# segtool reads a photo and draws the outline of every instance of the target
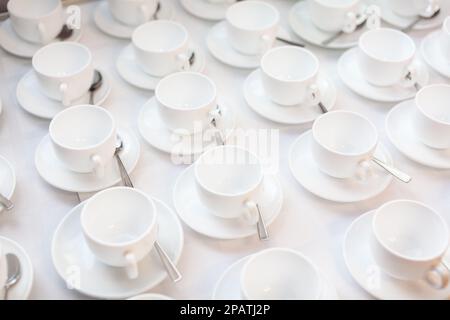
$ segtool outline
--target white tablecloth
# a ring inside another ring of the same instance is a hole
[[[370,118],[378,127],[382,141],[389,148],[397,165],[413,176],[413,181],[407,185],[395,181],[379,196],[371,200],[352,204],[339,204],[322,200],[303,189],[293,177],[288,168],[288,150],[294,139],[308,128],[303,126],[280,131],[279,177],[281,181],[285,197],[282,213],[270,228],[272,239],[268,242],[259,242],[256,236],[240,240],[222,241],[211,239],[198,234],[184,224],[185,244],[179,267],[185,278],[179,283],[174,285],[169,279],[150,291],[166,294],[178,299],[209,299],[217,280],[227,267],[239,258],[268,247],[280,246],[294,248],[309,256],[335,286],[342,299],[360,299],[371,298],[353,280],[346,268],[342,253],[342,244],[345,231],[353,219],[387,201],[400,198],[416,199],[432,206],[444,215],[445,219],[450,223],[450,172],[430,169],[415,163],[402,156],[386,139],[383,119],[394,104],[373,102],[357,96],[342,84],[337,75],[337,60],[342,52],[309,47],[321,61],[322,67],[335,82],[338,89],[337,108],[360,112]],[[17,186],[14,197],[16,205],[14,211],[0,215],[0,235],[8,237],[20,243],[30,255],[35,269],[35,280],[30,299],[80,299],[85,297],[72,290],[68,290],[53,268],[50,252],[50,246],[54,230],[60,221],[77,202],[75,194],[58,190],[45,183],[38,175],[34,167],[34,154],[36,146],[48,130],[49,122],[32,116],[19,107],[15,94],[18,81],[31,67],[30,60],[18,59],[0,50],[0,95],[3,102],[4,111],[0,119],[0,154],[9,159],[15,168],[17,176]],[[141,106],[151,97],[153,93],[136,89],[121,79],[115,68],[115,61],[119,53],[129,41],[116,39],[103,34],[93,23],[94,4],[82,4],[82,19],[83,35],[80,41],[92,50],[96,65],[107,71],[113,86],[112,93],[105,105],[114,115],[120,125],[131,127],[138,136],[136,127],[137,116]],[[177,19],[186,26],[193,39],[204,51],[207,56],[207,73],[217,84],[220,94],[227,98],[238,117],[238,126],[245,128],[279,128],[280,126],[260,118],[245,103],[242,92],[242,85],[250,71],[233,68],[218,62],[206,50],[205,39],[208,31],[214,23],[198,19],[186,13],[177,0],[164,0],[174,4]],[[152,195],[172,205],[171,195],[176,177],[185,167],[172,164],[169,156],[152,148],[141,139],[142,154],[136,170],[132,174],[135,185]],[[295,2],[287,0],[271,1],[279,8],[286,27],[288,9]],[[449,82],[430,70],[432,83]],[[418,44],[427,32],[413,32],[412,35]]]

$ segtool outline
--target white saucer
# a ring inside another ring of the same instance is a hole
[[[0,241],[2,249],[3,254],[10,253],[15,254],[18,258],[20,262],[21,270],[22,275],[20,281],[16,285],[9,289],[8,296],[8,300],[25,300],[29,297],[33,284],[34,274],[32,262],[23,247],[14,241],[5,237],[0,237]],[[3,297],[3,291],[4,290],[0,289],[0,301]]]
[[[251,109],[261,116],[272,121],[285,124],[292,124],[292,125],[308,123],[313,121],[322,114],[321,110],[319,106],[303,106],[299,105],[293,106],[286,106],[278,105],[269,98],[264,89],[261,79],[261,70],[259,69],[252,72],[247,78],[244,84],[244,98]],[[319,80],[320,90],[324,95],[323,103],[328,111],[332,110],[335,104],[337,96],[337,91],[335,85],[328,79],[323,77]]]
[[[322,41],[323,41],[333,36],[333,33],[326,32],[319,29],[314,25],[309,14],[308,1],[298,1],[292,8],[289,13],[289,24],[296,35],[310,43],[320,47],[332,49],[345,49],[353,47],[356,45],[361,34],[367,31],[367,26],[350,34],[344,34],[326,46],[322,45]]]
[[[192,15],[202,19],[211,20],[223,20],[225,17],[227,9],[233,4],[227,3],[212,3],[206,0],[181,0],[180,2],[184,9]]]
[[[16,182],[15,170],[11,164],[8,160],[1,156],[0,157],[0,193],[6,197],[6,198],[11,199],[15,190]],[[0,214],[4,210],[4,206],[0,204]]]
[[[80,216],[84,203],[81,203],[74,208],[62,219],[53,236],[51,253],[54,266],[60,277],[72,288],[86,295],[97,298],[114,299],[128,298],[149,290],[164,280],[167,274],[157,254],[154,250],[139,263],[139,275],[137,279],[130,280],[123,268],[109,266],[98,261],[88,248],[84,238],[80,223]],[[180,222],[176,215],[168,206],[158,199],[153,198],[158,214],[158,241],[168,254],[174,263],[178,263],[183,247],[183,230]]]
[[[325,199],[332,201],[345,203],[361,201],[374,197],[386,189],[391,182],[393,177],[376,164],[373,164],[373,173],[366,180],[362,181],[357,178],[338,179],[327,175],[320,170],[313,159],[310,149],[310,143],[312,138],[311,129],[300,136],[292,145],[289,155],[289,163],[291,172],[299,183],[307,190],[319,197]],[[375,153],[377,158],[392,165],[392,160],[386,148],[380,142]]]
[[[413,118],[415,110],[414,100],[409,100],[401,103],[393,108],[388,114],[385,121],[386,134],[395,147],[406,156],[412,160],[427,166],[439,169],[450,169],[450,149],[439,150],[428,147],[419,140],[416,135],[413,123]]]
[[[206,40],[208,49],[215,58],[223,63],[234,67],[248,69],[253,69],[259,67],[262,55],[245,55],[235,50],[228,41],[227,30],[227,21],[222,21],[211,27]],[[285,39],[289,39],[290,38],[287,31],[280,27],[278,35]]]
[[[422,281],[415,282],[398,280],[382,272],[373,260],[370,251],[370,239],[372,231],[372,222],[374,211],[371,211],[357,218],[348,228],[344,239],[343,252],[346,265],[354,280],[366,291],[376,298],[388,300],[427,300],[448,299],[450,292],[450,287],[444,290],[437,290],[433,289]],[[446,261],[450,261],[450,255],[448,252]]]
[[[105,177],[99,180],[94,173],[80,173],[74,172],[66,168],[56,157],[54,153],[50,138],[47,134],[37,147],[35,155],[35,166],[40,176],[48,183],[54,187],[63,190],[71,192],[95,192],[112,186],[118,183],[121,179],[116,159],[111,159],[110,163],[105,168]],[[123,140],[124,148],[120,154],[123,162],[128,172],[131,173],[134,169],[139,159],[140,153],[140,146],[137,137],[130,131],[126,129],[118,130],[118,133]]]
[[[346,86],[356,93],[366,98],[377,101],[386,102],[396,102],[412,98],[416,93],[416,89],[413,87],[406,87],[399,85],[384,87],[380,87],[369,84],[362,75],[357,63],[357,56],[359,48],[353,48],[343,53],[338,62],[338,74]],[[429,74],[425,67],[424,67],[419,80],[419,85],[423,86],[427,84],[429,80]]]
[[[173,298],[165,295],[154,293],[145,293],[147,294],[143,294],[132,297],[127,300],[174,300]]]
[[[448,58],[445,57],[441,49],[440,44],[442,32],[438,30],[426,36],[423,40],[421,46],[421,52],[423,57],[427,64],[437,72],[446,77],[450,78],[450,57]]]
[[[218,281],[215,286],[213,293],[212,299],[217,300],[241,300],[240,283],[241,270],[247,261],[251,256],[251,255],[240,259],[227,268]],[[322,300],[335,300],[339,299],[336,290],[332,284],[324,279],[324,291],[322,295]]]
[[[381,18],[386,22],[400,29],[405,28],[412,23],[415,19],[415,17],[403,17],[396,14],[391,10],[387,4],[387,0],[369,0],[374,4],[380,7],[381,11]],[[438,16],[430,20],[421,20],[417,25],[413,27],[413,30],[425,30],[430,29],[437,28],[442,25],[442,23],[447,16],[450,15],[450,2],[446,0],[441,1],[441,11]]]
[[[25,111],[35,116],[46,119],[51,119],[66,107],[59,101],[49,98],[40,90],[36,74],[33,70],[31,70],[23,76],[18,83],[16,90],[16,97],[19,104]],[[108,97],[111,91],[111,86],[107,76],[103,71],[102,74],[104,82],[100,88],[94,93],[94,105],[100,105],[104,103]],[[72,105],[87,104],[89,103],[90,92],[88,92],[81,97],[73,101]]]
[[[138,120],[138,129],[143,138],[151,145],[159,150],[170,154],[184,156],[198,155],[202,153],[208,148],[216,146],[215,140],[210,140],[211,136],[200,134],[196,136],[186,136],[184,139],[182,135],[177,135],[167,128],[160,117],[154,96],[142,107]],[[218,121],[218,127],[224,134],[226,138],[230,137],[236,125],[236,119],[234,114],[225,102],[219,100],[219,104],[223,112],[223,121]],[[201,143],[204,138],[207,139]]]
[[[4,50],[13,55],[23,58],[31,58],[37,50],[38,50],[45,45],[33,43],[26,41],[19,37],[16,33],[12,28],[10,19],[6,19],[3,23],[0,24],[0,45]],[[74,29],[72,36],[64,41],[78,41],[81,36],[81,29]],[[51,42],[59,42],[60,40],[55,39]]]
[[[180,218],[191,228],[199,233],[212,238],[227,240],[248,237],[257,233],[256,225],[250,225],[241,218],[231,219],[224,219],[213,215],[209,211],[200,201],[197,194],[197,190],[194,173],[194,167],[192,164],[182,172],[176,181],[173,192],[173,198],[174,206]],[[268,174],[265,179],[262,191],[258,202],[267,225],[268,226],[274,221],[281,211],[283,200],[282,188],[277,177]]]
[[[135,57],[135,53],[132,44],[129,44],[123,49],[118,58],[116,65],[118,71],[120,75],[124,80],[132,85],[145,90],[154,90],[162,77],[151,76],[142,70],[137,63]],[[206,62],[205,55],[195,46],[195,59],[190,71],[198,72],[202,72],[204,70]]]
[[[119,21],[113,17],[109,9],[108,4],[105,0],[104,2],[99,4],[95,9],[94,18],[95,23],[100,30],[109,35],[115,37],[123,39],[130,39],[134,30],[138,26],[132,26],[124,24]],[[161,1],[162,6],[158,15],[158,19],[163,19],[168,20],[173,18],[174,11],[172,5],[166,1]]]

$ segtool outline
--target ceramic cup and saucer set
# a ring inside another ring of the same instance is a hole
[[[253,69],[258,67],[263,54],[273,46],[278,35],[288,39],[287,32],[280,27],[280,15],[277,9],[273,6],[264,2],[252,0],[247,0],[234,4],[227,9],[225,20],[213,26],[207,36],[207,46],[211,54],[222,63],[239,68]]]
[[[7,198],[7,199],[12,200],[16,185],[16,177],[14,168],[10,162],[7,159],[0,155],[0,194]],[[4,205],[3,206],[0,201],[0,214],[7,209]]]
[[[138,129],[143,138],[151,145],[157,149],[176,157],[181,157],[189,163],[207,149],[225,143],[233,133],[236,123],[235,113],[218,93],[216,85],[209,77],[197,72],[178,72],[163,78],[158,84],[155,90],[155,95],[142,107],[138,120]]]
[[[260,68],[251,73],[246,80],[244,86],[244,97],[249,107],[262,117],[278,123],[294,125],[309,123],[315,120],[323,112],[319,105],[320,102],[327,111],[331,111],[336,103],[337,91],[334,85],[324,72],[320,70],[320,62],[313,53],[305,49],[294,46],[283,46],[270,49],[261,59]]]
[[[177,263],[182,253],[184,238],[181,224],[176,215],[167,205],[139,190],[126,187],[115,187],[98,192],[88,200],[75,207],[62,219],[53,236],[51,253],[54,266],[59,275],[69,287],[91,297],[109,299],[119,299],[133,297],[149,290],[167,278],[167,273],[155,248],[156,241],[167,253],[172,262]]]
[[[94,16],[94,20],[98,28],[105,33],[111,36],[123,39],[130,39],[135,28],[144,23],[155,20],[165,19],[169,20],[173,18],[174,12],[172,5],[169,1],[161,0],[107,0],[100,3],[95,10]]]
[[[24,58],[30,58],[43,46],[50,43],[62,41],[58,37],[65,24],[65,13],[60,0],[42,0],[38,1],[30,0],[10,0],[7,5],[8,13],[11,16],[0,25],[0,45],[6,51],[16,56]],[[77,41],[81,36],[81,29],[73,29],[72,35],[63,41]]]
[[[444,84],[437,84],[423,87],[417,94],[415,99],[406,101],[401,103],[392,109],[387,116],[385,121],[385,125],[387,136],[397,149],[410,159],[424,165],[438,169],[450,169],[450,108],[448,104],[450,97],[450,85]]]
[[[91,51],[84,45],[74,42],[61,42],[49,44],[43,47],[37,51],[32,60],[32,69],[28,72],[20,79],[16,88],[16,95],[19,105],[26,111],[35,116],[46,119],[51,119],[57,114],[69,106],[92,103],[98,105],[102,104],[107,98],[111,91],[111,86],[105,73],[101,72],[103,79],[103,83],[96,91],[91,93],[89,89],[95,80],[95,70],[93,66],[93,59]]]
[[[448,227],[444,219],[435,210],[420,202],[408,200],[396,200],[387,203],[378,208],[359,217],[349,226],[345,235],[343,252],[346,265],[354,280],[365,290],[373,296],[379,299],[396,300],[447,300],[450,293],[449,280],[450,253],[448,253],[449,237]]]
[[[416,58],[416,46],[413,40],[406,34],[398,30],[387,28],[380,28],[367,31],[360,37],[358,47],[346,51],[340,58],[338,62],[338,74],[346,86],[356,93],[366,98],[377,101],[386,102],[397,102],[408,99],[413,98],[419,88],[429,83],[429,75],[426,65]]]
[[[441,30],[436,31],[429,34],[422,42],[421,46],[422,56],[429,66],[435,71],[448,78],[450,78],[450,16],[444,20]]]
[[[390,153],[379,140],[376,127],[366,118],[358,113],[347,111],[332,111],[321,116],[314,121],[312,129],[301,135],[292,145],[289,156],[289,161],[291,172],[298,182],[307,190],[319,197],[332,201],[345,203],[361,201],[374,197],[384,191],[392,181],[392,177],[379,163],[381,162],[391,167],[393,166]]]
[[[238,1],[234,0],[180,0],[181,4],[186,11],[196,17],[207,20],[223,20],[225,17],[227,9],[233,4]]]
[[[232,264],[224,273],[216,284],[212,298],[219,300],[336,300],[338,297],[335,289],[330,282],[325,279],[315,264],[308,258],[298,251],[286,248],[270,248],[245,257]]]
[[[242,238],[258,234],[261,240],[268,239],[268,235],[262,235],[281,212],[283,197],[281,186],[278,178],[274,175],[265,173],[261,160],[252,152],[244,148],[237,146],[228,145],[215,147],[202,154],[195,163],[183,171],[177,179],[173,191],[173,200],[174,206],[180,218],[191,228],[199,233],[212,238],[227,240]]]
[[[305,1],[298,1],[291,9],[289,15],[289,24],[296,35],[308,42],[317,46],[333,49],[345,49],[350,48],[356,45],[359,37],[369,27],[379,25],[379,9],[375,6],[370,6],[367,0],[336,0],[332,1],[326,0],[307,0]],[[341,34],[329,43],[325,42],[338,33]],[[356,27],[362,23],[364,23],[362,28]]]
[[[20,264],[21,272],[21,278],[17,283],[8,290],[6,300],[24,300],[28,299],[33,285],[34,273],[33,266],[29,257],[24,248],[14,241],[8,238],[0,236],[0,301],[5,299],[5,286],[8,276],[8,268],[6,254],[12,254],[17,257]]]
[[[411,24],[415,22],[417,18],[422,17],[420,21],[413,26],[412,30],[427,30],[439,27],[445,18],[450,15],[450,3],[446,0],[377,0],[368,0],[372,3],[380,7],[381,16],[382,20],[399,29],[408,28]],[[439,10],[439,14],[431,18],[430,18],[436,10]]]
[[[40,142],[35,152],[35,166],[40,176],[52,186],[65,191],[82,193],[87,192],[95,192],[112,186],[121,181],[121,177],[115,153],[118,145],[122,142],[122,150],[118,153],[128,173],[132,172],[136,165],[140,156],[140,145],[136,136],[129,129],[118,128],[112,114],[102,107],[91,105],[80,105],[67,108],[56,115],[50,123],[49,132]]]
[[[177,22],[166,20],[159,20],[146,23],[135,29],[131,38],[131,43],[122,50],[116,63],[117,70],[123,79],[130,84],[141,89],[148,90],[154,90],[161,79],[170,74],[181,71],[185,71],[202,72],[205,67],[205,57],[202,51],[191,42],[190,36],[187,30],[184,26]]]

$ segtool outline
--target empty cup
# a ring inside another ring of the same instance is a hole
[[[360,4],[360,0],[308,0],[309,4],[309,11],[311,19],[315,26],[320,29],[327,32],[336,32],[343,31],[348,29],[351,30],[355,28]]]
[[[109,9],[113,17],[120,22],[132,26],[137,26],[144,23],[148,21],[152,18],[156,11],[159,0],[108,0]]]

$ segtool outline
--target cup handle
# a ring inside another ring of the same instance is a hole
[[[222,134],[221,130],[218,127],[218,123],[221,118],[222,118],[223,114],[223,113],[219,105],[217,105],[217,107],[213,110],[212,110],[208,113],[210,118],[210,124],[213,130],[215,130],[214,135],[216,140],[216,144],[219,145],[225,145],[225,139]]]
[[[268,240],[269,236],[267,228],[263,217],[260,209],[257,203],[251,200],[247,200],[245,203],[246,210],[244,214],[244,218],[248,223],[252,225],[256,224],[259,238],[261,240]]]
[[[37,26],[39,34],[41,42],[41,43],[46,44],[48,41],[46,34],[47,33],[46,30],[45,26],[41,21]]]
[[[411,87],[416,87],[416,89],[420,89],[420,85],[421,79],[423,75],[426,71],[423,64],[420,61],[416,60],[411,63],[406,69],[404,73],[405,74],[400,84],[404,87],[408,88]]]
[[[127,253],[125,254],[126,266],[126,272],[129,279],[135,279],[137,278],[139,274],[138,269],[138,265],[137,260],[134,254],[132,253]]]
[[[429,285],[435,289],[440,290],[444,289],[448,286],[449,282],[450,274],[449,266],[444,262],[440,262],[439,264],[433,267],[426,273],[425,280]],[[431,275],[433,274],[437,275],[440,279],[438,283],[432,279]]]
[[[189,60],[189,58],[188,54],[184,53],[177,55],[177,59],[179,63],[179,67],[181,70],[182,71],[189,71],[191,66]]]
[[[270,36],[266,34],[261,36],[262,44],[262,53],[264,53],[269,50],[272,46],[273,42],[273,38]]]
[[[366,180],[373,175],[373,167],[370,161],[371,160],[365,160],[359,161],[356,173],[356,176],[358,180],[362,181]]]
[[[102,158],[98,155],[93,155],[91,158],[91,159],[94,164],[94,172],[97,177],[97,178],[102,179],[105,175],[105,164]]]
[[[345,33],[351,33],[355,31],[357,24],[357,14],[354,12],[348,12],[346,16],[345,22],[342,31]]]
[[[63,105],[67,107],[71,105],[71,101],[68,97],[67,89],[68,91],[68,85],[65,83],[61,83],[59,87],[59,91],[61,92],[62,96],[62,101]]]
[[[142,16],[142,23],[143,23],[147,22],[150,18],[151,14],[150,15],[150,11],[147,5],[143,4],[139,7],[139,8],[141,12]]]

